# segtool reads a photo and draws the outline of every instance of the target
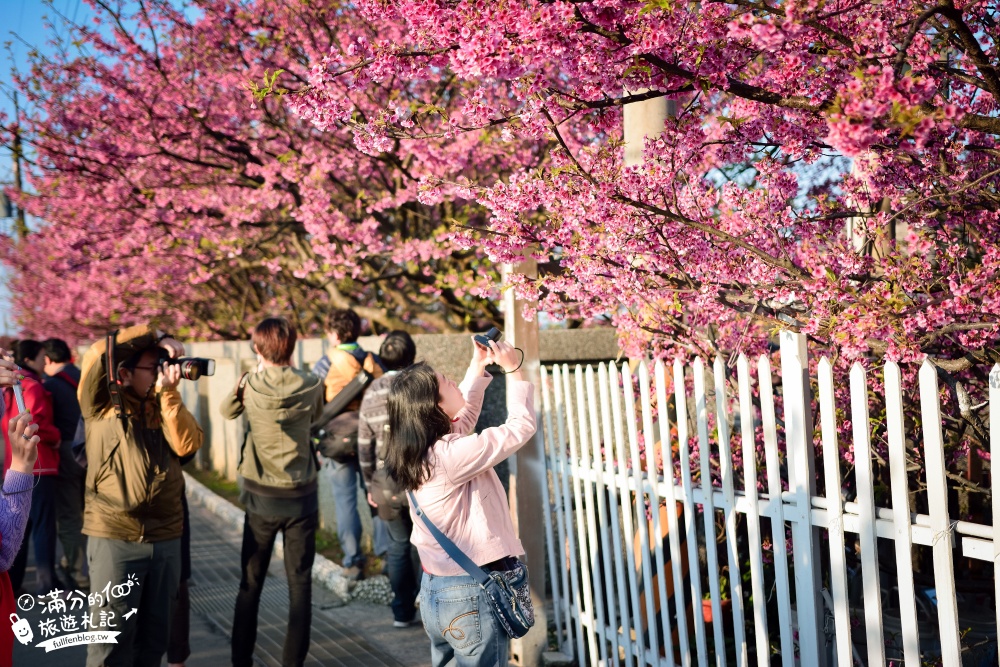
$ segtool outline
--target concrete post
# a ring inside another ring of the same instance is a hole
[[[646,137],[655,137],[662,133],[667,117],[675,114],[675,101],[664,98],[656,98],[625,105],[623,111],[624,139],[625,143],[624,152],[624,161],[626,166],[640,165],[643,160],[644,141]],[[646,92],[646,88],[628,93],[639,94]]]
[[[541,664],[541,657],[547,646],[547,619],[545,611],[546,550],[542,508],[543,498],[543,485],[547,484],[543,439],[538,431],[530,441],[508,460],[510,477],[509,488],[509,500],[514,526],[525,549],[536,624],[525,637],[511,642],[511,660],[522,667],[535,667]],[[521,312],[526,302],[515,299],[514,290],[509,288],[504,295],[505,330],[504,339],[525,352],[521,370],[535,388],[535,414],[541,416],[539,341],[537,321],[526,321]],[[537,263],[533,260],[526,260],[516,265],[505,265],[503,271],[505,277],[512,273],[520,273],[532,278],[537,277]]]

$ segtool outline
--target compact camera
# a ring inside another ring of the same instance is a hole
[[[490,341],[498,342],[502,336],[501,331],[494,327],[488,330],[485,334],[479,334],[474,336],[474,341],[480,348],[488,350]]]
[[[196,380],[204,376],[214,376],[216,363],[214,359],[190,357],[170,358],[165,350],[161,353],[160,360],[161,363],[165,362],[170,365],[179,365],[181,377],[188,380]]]

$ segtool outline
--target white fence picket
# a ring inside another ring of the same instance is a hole
[[[574,519],[567,511],[565,528],[566,546],[569,558],[570,600],[570,616],[573,620],[573,634],[576,639],[576,654],[580,660],[584,659],[585,653],[584,644],[583,611],[580,607],[581,595],[579,577],[577,540],[572,529]],[[559,431],[559,454],[562,471],[561,480],[563,502],[566,508],[574,508],[571,484],[575,489],[576,483],[572,477],[566,451],[566,426],[569,421],[566,416],[566,407],[569,397],[565,395],[561,369],[556,365],[553,370],[555,406]]]
[[[553,596],[553,616],[557,643],[562,649],[562,643],[558,638],[565,633],[561,601],[567,599],[559,587],[561,570],[558,566],[559,561],[556,556],[556,547],[553,529],[553,517],[563,511],[562,503],[552,503],[552,493],[558,498],[557,473],[553,451],[556,446],[552,439],[552,411],[550,406],[548,390],[549,379],[547,370],[543,365],[540,369],[541,388],[545,426],[543,440],[548,471],[546,482],[543,486],[543,501],[549,574]],[[560,544],[565,543],[560,539]]]
[[[656,461],[657,441],[662,445],[662,438],[658,440],[654,432],[651,405],[651,389],[648,365],[642,361],[639,370],[640,392],[643,431],[643,437],[645,445],[645,463],[646,477],[649,489],[649,499],[651,527],[649,542],[654,554],[656,587],[660,605],[660,621],[666,660],[672,665],[675,653],[669,612],[670,600],[667,594],[666,579],[667,566],[663,550],[663,528],[661,524],[659,487]],[[646,581],[646,599],[652,599],[652,581]],[[655,615],[648,618],[648,625],[655,625]],[[654,655],[658,644],[653,643]]]
[[[887,430],[893,516],[895,530],[894,539],[904,662],[908,667],[920,667],[920,646],[912,563],[912,536],[905,446],[903,414],[903,402],[900,371],[896,363],[888,362],[884,369],[884,388],[887,416]]]
[[[683,365],[676,359],[673,367],[674,380],[681,476],[683,492],[683,501],[692,596],[697,654],[699,667],[708,667],[707,644],[705,622],[700,609],[702,594],[695,507],[693,497],[688,426],[687,395]]]
[[[755,643],[758,667],[768,667],[770,662],[770,650],[765,600],[761,529],[757,487],[756,442],[754,431],[754,411],[751,392],[751,384],[748,360],[744,354],[740,354],[737,363],[740,410],[740,420],[744,469],[744,493],[749,505],[749,510],[746,514],[747,520],[748,541],[755,634]]]
[[[930,362],[925,360],[919,372],[922,423],[923,427],[929,512],[933,539],[932,543],[934,576],[936,592],[939,629],[943,664],[948,665],[961,665],[961,658],[957,603],[953,561],[953,528],[949,519],[947,486],[937,376],[936,370]]]
[[[718,558],[716,549],[717,537],[715,530],[715,510],[713,493],[705,493],[703,497],[703,513],[706,549],[706,562],[712,609],[716,664],[720,667],[726,667],[725,644],[722,621]],[[710,457],[711,448],[708,436],[708,415],[704,365],[699,357],[694,362],[694,391],[699,447],[699,459],[702,489],[712,489]]]
[[[563,653],[572,654],[572,617],[570,611],[570,592],[566,529],[568,506],[565,502],[563,491],[565,472],[561,462],[565,444],[564,430],[560,422],[556,431],[553,427],[553,416],[557,411],[554,401],[550,402],[549,379],[546,369],[542,367],[542,393],[546,427],[548,432],[546,440],[549,444],[549,455],[551,470],[553,496],[556,500],[556,517],[558,544],[550,547],[550,556],[554,570],[551,578],[554,596],[559,592],[559,596],[554,598],[557,640],[560,649]],[[553,375],[551,382],[554,391],[558,383]]]
[[[724,513],[725,519],[726,544],[733,617],[733,637],[735,642],[737,667],[747,667],[748,658],[745,638],[742,583],[736,526],[735,492],[733,466],[733,457],[731,447],[727,407],[728,397],[725,380],[725,371],[721,357],[717,356],[714,363],[714,378],[716,405],[716,420],[720,459],[720,471],[725,503]]]
[[[587,366],[585,374],[577,373],[578,382],[585,382],[587,402],[586,411],[589,417],[589,429],[591,437],[588,446],[588,458],[586,462],[591,465],[595,474],[594,483],[594,497],[596,501],[596,511],[592,502],[590,506],[588,533],[592,551],[596,550],[603,541],[598,533],[608,527],[607,490],[604,480],[606,471],[604,458],[601,452],[601,430],[599,421],[597,392],[595,388],[593,370],[591,366]],[[612,586],[613,577],[611,555],[606,545],[600,551],[601,570],[593,569],[595,590],[596,619],[601,639],[600,655],[603,662],[607,660],[609,642],[611,655],[617,660],[618,652],[618,635],[616,626],[606,619],[605,610],[612,608],[605,603],[611,597],[605,587]]]
[[[874,489],[869,429],[870,425],[866,373],[864,367],[855,362],[850,372],[853,436],[860,527],[859,536],[864,594],[865,624],[868,659],[870,665],[885,665],[885,649],[883,635],[880,576],[877,555],[877,535],[875,518]]]
[[[674,601],[682,664],[686,667],[691,667],[691,649],[688,634],[683,565],[685,558],[680,543],[680,529],[677,519],[677,503],[674,476],[675,464],[670,437],[666,368],[662,361],[657,361],[655,368],[656,394],[659,416],[661,451],[664,470],[664,480],[666,511],[674,590]]]
[[[612,413],[614,418],[618,467],[618,480],[620,492],[620,502],[623,521],[624,534],[627,538],[635,535],[637,530],[634,519],[634,513],[630,499],[629,470],[625,438],[624,433],[626,429],[634,429],[634,422],[630,427],[623,419],[621,405],[623,394],[620,385],[617,366],[611,365],[610,381],[609,388],[614,396]],[[627,542],[622,547],[626,553],[628,590],[633,593],[629,596],[634,627],[639,627],[642,615],[637,587],[637,568],[634,551]],[[646,663],[645,650],[645,642],[632,642],[634,655],[640,664]]]
[[[791,601],[785,524],[783,503],[774,501],[774,511],[771,516],[772,524],[772,545],[775,568],[775,586],[778,599],[778,613],[782,666],[787,667],[794,667],[795,663],[793,644],[790,599]],[[761,412],[769,499],[781,500],[782,489],[777,441],[777,429],[771,375],[771,365],[766,356],[760,356],[758,364],[758,381],[760,389]]]
[[[606,457],[610,462],[610,468],[607,480],[609,499],[609,513],[612,529],[615,584],[618,595],[618,611],[621,617],[621,642],[624,649],[626,664],[630,666],[634,664],[632,644],[629,637],[630,621],[630,603],[626,581],[626,572],[623,560],[622,527],[620,508],[620,494],[615,471],[617,465],[616,456],[615,435],[620,427],[620,419],[613,423],[612,412],[612,398],[613,394],[610,390],[611,377],[607,369],[613,368],[613,364],[599,366],[598,377],[602,409],[603,429]]]
[[[835,627],[836,647],[839,667],[853,667],[853,647],[851,641],[851,630],[843,519],[842,478],[840,464],[840,452],[836,424],[836,407],[834,397],[834,383],[831,364],[825,356],[818,363],[818,382],[827,507],[831,570],[831,594]]]
[[[607,658],[607,646],[604,640],[605,634],[603,603],[603,594],[598,564],[599,554],[598,528],[596,524],[595,507],[598,490],[594,484],[593,477],[587,475],[582,478],[582,488],[583,516],[577,519],[582,523],[588,548],[583,566],[584,594],[585,603],[590,611],[590,621],[591,655],[596,656],[604,663]],[[589,472],[593,471],[590,452],[588,402],[584,387],[582,367],[577,365],[573,376],[575,380],[577,413],[579,420],[579,465],[581,470]]]
[[[579,577],[581,597],[578,597],[580,627],[585,636],[588,653],[592,658],[598,655],[596,631],[593,621],[593,599],[590,574],[592,567],[590,560],[591,550],[588,546],[587,528],[586,524],[587,510],[586,495],[582,487],[587,483],[579,472],[583,467],[581,462],[578,441],[577,427],[583,424],[583,417],[577,422],[575,405],[579,405],[580,398],[578,394],[575,401],[571,390],[570,373],[567,365],[562,366],[562,376],[570,454],[570,465],[571,483],[576,522],[579,565],[579,574],[575,567],[573,577]],[[578,440],[583,441],[584,435],[580,432]]]
[[[821,623],[821,586],[818,540],[811,522],[811,500],[815,493],[814,449],[806,340],[804,335],[784,331],[780,334],[783,410],[785,425],[786,453],[789,465],[789,489],[795,498],[794,507],[785,515],[791,522],[796,603],[796,625],[798,633],[799,654],[802,664],[825,667],[827,653],[820,651]]]
[[[653,578],[652,565],[648,557],[651,545],[646,518],[646,496],[639,448],[638,427],[632,374],[626,363],[622,368],[622,375],[629,443],[630,465],[635,491],[634,508],[636,519],[635,534],[639,539],[640,547],[639,551],[643,556],[637,565],[636,574],[641,570],[642,580],[648,587],[643,597],[646,616],[645,628],[648,633],[650,650],[645,652],[645,663],[652,665],[656,665],[659,643],[658,639],[659,633],[655,621],[654,593],[651,588]],[[636,623],[636,634],[641,637],[643,626]],[[633,591],[639,591],[638,581],[633,581]],[[640,643],[646,643],[641,638]]]

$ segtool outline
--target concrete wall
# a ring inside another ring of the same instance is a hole
[[[194,461],[199,468],[218,471],[231,480],[235,480],[245,426],[243,418],[228,421],[221,418],[218,408],[224,397],[231,392],[242,373],[253,368],[256,361],[250,342],[199,342],[186,345],[188,356],[208,357],[216,360],[216,375],[195,382],[181,381],[181,390],[185,403],[205,430],[205,445]],[[560,363],[585,363],[615,359],[619,353],[614,331],[610,329],[556,330],[540,331],[540,356],[543,364]],[[418,358],[456,381],[461,381],[472,355],[472,343],[468,334],[414,334]],[[504,376],[496,375],[487,392],[477,430],[502,423],[506,418]],[[327,350],[326,339],[313,338],[299,341],[293,361],[296,366],[309,370]],[[324,468],[320,473],[320,521],[322,527],[335,531],[335,515],[330,487],[330,469]],[[382,337],[363,337],[357,342],[366,350],[377,352]],[[361,512],[367,540],[371,538],[371,521],[366,512]],[[506,469],[498,466],[498,472],[505,480]]]

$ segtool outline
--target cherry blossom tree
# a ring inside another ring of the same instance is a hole
[[[289,312],[303,330],[316,331],[328,306],[352,306],[380,329],[459,330],[503,320],[494,299],[475,281],[497,275],[480,250],[456,246],[447,236],[449,229],[482,226],[487,216],[475,200],[444,189],[436,201],[418,202],[418,186],[430,176],[453,180],[461,176],[487,183],[511,164],[532,164],[536,142],[490,145],[474,132],[448,142],[391,140],[375,150],[347,126],[319,128],[289,112],[277,92],[305,87],[312,62],[334,53],[348,54],[371,39],[392,38],[394,26],[375,24],[335,3],[283,3],[270,0],[202,0],[184,9],[167,0],[116,3],[94,1],[95,25],[71,27],[72,40],[49,57],[37,55],[31,71],[15,79],[33,108],[0,128],[0,141],[11,142],[14,121],[32,149],[31,193],[22,203],[46,226],[21,243],[7,241],[6,261],[13,268],[12,297],[24,333],[87,338],[123,322],[150,318],[186,335],[228,338],[243,336],[256,320],[269,312]],[[415,82],[392,78],[345,92],[359,118],[375,118],[404,85],[409,98],[446,112],[451,103],[449,82],[439,77]]]
[[[550,314],[587,318],[611,311],[628,353],[664,356],[763,351],[776,328],[808,333],[816,349],[835,357],[842,380],[849,362],[888,359],[914,363],[927,355],[941,369],[957,421],[949,426],[956,452],[986,442],[981,417],[965,388],[971,378],[984,388],[987,365],[1000,359],[1000,223],[998,6],[995,2],[807,0],[681,3],[674,0],[508,0],[489,4],[470,0],[359,0],[355,5],[369,21],[406,28],[316,61],[307,88],[288,96],[290,107],[326,129],[353,127],[361,149],[376,154],[398,141],[437,141],[441,132],[456,141],[470,135],[549,147],[542,165],[528,164],[499,180],[426,179],[424,201],[436,202],[441,188],[464,187],[491,212],[488,233],[462,231],[455,242],[485,250],[492,261],[515,261],[524,251],[555,268],[534,281],[520,279],[515,289]],[[361,112],[351,95],[396,77],[409,81],[449,76],[464,101],[461,119],[408,98],[405,86],[380,113]],[[668,99],[674,110],[659,136],[647,139],[642,166],[623,164],[623,107],[654,99]]]

